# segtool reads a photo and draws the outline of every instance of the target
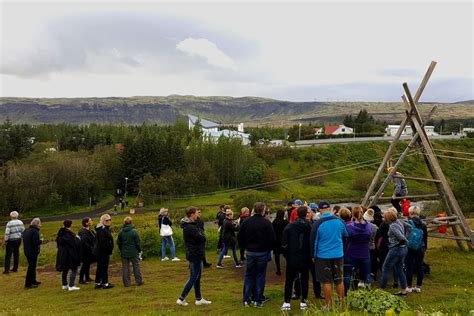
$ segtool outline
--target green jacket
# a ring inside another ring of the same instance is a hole
[[[122,258],[134,258],[138,257],[139,252],[141,252],[141,247],[139,234],[132,224],[124,225],[118,235],[117,242],[118,247]]]

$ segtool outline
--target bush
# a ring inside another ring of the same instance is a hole
[[[276,181],[280,179],[280,175],[279,172],[273,169],[269,168],[264,171],[262,178],[262,183],[264,183]],[[278,184],[273,185],[265,186],[263,189],[267,191],[278,191],[280,187],[280,185]]]
[[[254,190],[246,190],[248,191],[243,191],[235,197],[233,203],[236,211],[240,211],[242,207],[247,207],[250,209],[252,209],[255,203],[258,202],[263,202],[267,204],[268,205],[270,205],[270,201],[271,201],[269,197],[266,193]]]
[[[359,171],[356,175],[354,179],[354,183],[353,186],[355,190],[362,191],[366,191],[371,183],[373,179],[372,175],[367,172]]]
[[[325,184],[326,183],[327,175],[327,171],[325,170],[321,170],[323,171],[318,172],[318,175],[314,177],[308,178],[304,180],[304,184],[306,185],[321,186]]]
[[[388,292],[376,289],[369,291],[365,290],[349,291],[347,297],[347,303],[350,309],[354,309],[360,311],[364,311],[373,314],[380,315],[385,313],[390,310],[398,314],[403,311],[407,311],[411,309],[410,308],[403,298],[398,297],[393,295]]]

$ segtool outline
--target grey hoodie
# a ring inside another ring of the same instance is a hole
[[[412,229],[412,227],[408,222],[398,219],[396,220],[390,224],[388,234],[389,244],[389,248],[392,248],[396,246],[405,247],[407,246],[407,237],[410,233]]]

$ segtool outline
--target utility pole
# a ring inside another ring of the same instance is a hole
[[[299,125],[299,135],[298,140],[301,140],[301,128],[302,124],[300,122]]]

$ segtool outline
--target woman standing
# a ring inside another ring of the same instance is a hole
[[[113,251],[114,243],[112,235],[110,231],[111,219],[110,214],[105,214],[101,216],[100,221],[96,228],[96,239],[97,237],[95,252],[94,254],[97,258],[97,268],[95,282],[95,289],[109,289],[114,287],[108,280],[108,272],[110,257]]]
[[[426,225],[421,221],[420,217],[421,209],[417,206],[411,206],[409,209],[409,213],[410,217],[409,221],[412,226],[412,232],[408,238],[408,252],[405,261],[407,284],[408,285],[407,292],[411,292],[420,293],[424,275],[423,270],[423,265],[424,255],[427,248],[427,240],[428,234]],[[412,287],[413,275],[413,271],[417,271],[417,278],[416,287]]]
[[[239,227],[249,216],[250,218],[250,212],[249,208],[245,207],[244,206],[241,210],[241,214],[239,217],[238,223]],[[245,249],[244,247],[240,247],[240,245],[239,244],[240,252],[240,261],[242,262],[246,260],[245,255]]]
[[[175,246],[174,241],[172,236],[173,234],[172,227],[172,221],[168,218],[169,210],[165,208],[160,208],[160,214],[158,220],[160,231],[160,235],[162,239],[162,261],[167,261],[170,259],[166,255],[166,247],[169,243],[171,252],[172,262],[176,262],[181,260],[175,256]]]
[[[56,270],[62,272],[62,290],[75,291],[81,288],[74,286],[77,269],[80,264],[80,238],[71,230],[72,222],[71,220],[65,220],[63,223],[64,227],[59,230],[56,238],[57,248],[58,248],[56,266]],[[71,272],[68,284],[67,276],[70,269]]]
[[[222,236],[223,248],[219,257],[217,265],[217,268],[223,268],[222,261],[229,248],[231,248],[234,261],[235,267],[239,268],[242,267],[239,262],[237,257],[236,248],[236,236],[235,234],[238,230],[238,225],[234,222],[233,217],[233,211],[230,209],[226,209],[226,217],[223,223],[222,228],[223,226]]]
[[[344,260],[344,280],[345,290],[347,294],[351,281],[351,279],[354,269],[358,269],[359,271],[361,283],[370,282],[370,259],[369,244],[372,233],[372,226],[363,219],[363,209],[359,206],[353,208],[352,213],[352,221],[346,226],[349,234]]]
[[[282,238],[283,232],[285,228],[289,223],[289,221],[284,219],[285,214],[285,210],[281,209],[280,208],[277,212],[275,220],[272,223],[276,238],[276,246],[274,252],[276,268],[277,269],[276,274],[281,276],[280,260],[280,256],[282,253]]]
[[[389,250],[382,268],[382,278],[380,284],[380,289],[385,289],[387,285],[388,276],[394,268],[395,270],[396,276],[400,283],[401,291],[394,294],[396,295],[407,296],[407,282],[406,277],[403,271],[403,264],[408,251],[407,248],[407,237],[412,229],[411,225],[397,218],[397,214],[396,210],[390,209],[384,214],[384,219],[387,224],[389,224],[388,236],[389,246]]]
[[[93,222],[91,218],[87,217],[82,219],[82,226],[83,226],[79,232],[80,241],[81,245],[81,258],[82,264],[80,272],[79,284],[86,284],[93,281],[90,277],[90,267],[92,263],[96,260],[93,254],[93,250],[96,244],[96,237],[95,232],[91,229]]]

